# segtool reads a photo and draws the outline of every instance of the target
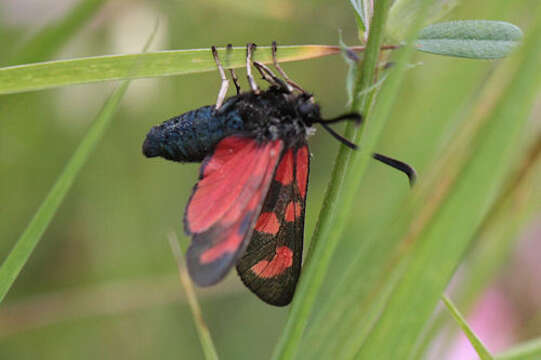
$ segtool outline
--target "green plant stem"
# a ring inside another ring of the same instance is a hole
[[[493,358],[482,342],[475,333],[470,327],[465,319],[450,299],[444,294],[442,296],[442,300],[445,305],[470,342],[473,347],[479,356],[481,360],[492,360]]]
[[[177,264],[181,284],[184,289],[192,314],[206,360],[217,360],[218,356],[208,328],[203,318],[203,315],[196,296],[194,288],[183,261],[183,255],[176,237],[173,232],[168,239]]]
[[[323,281],[333,254],[345,226],[345,220],[353,203],[352,196],[347,197],[342,190],[342,185],[350,169],[350,165],[359,155],[344,146],[341,146],[325,197],[319,219],[305,263],[302,275],[299,283],[286,326],[273,355],[273,359],[290,359],[294,357],[305,328],[317,294]],[[374,80],[379,53],[379,49],[383,40],[383,31],[387,12],[390,4],[389,0],[376,1],[370,34],[364,58],[362,70],[356,83],[354,99],[351,110],[367,114],[374,96],[374,91],[363,91],[370,88]],[[349,125],[346,131],[346,136],[356,142],[360,141],[362,128]]]

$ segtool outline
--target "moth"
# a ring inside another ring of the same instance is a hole
[[[150,129],[143,144],[143,154],[147,157],[159,157],[178,162],[202,162],[199,177],[185,210],[184,230],[193,239],[186,255],[189,274],[198,286],[208,286],[217,283],[235,266],[243,283],[262,300],[272,305],[285,306],[291,302],[301,270],[306,200],[309,180],[310,154],[307,139],[314,132],[313,125],[319,124],[338,140],[354,150],[356,146],[330,128],[330,124],[346,120],[361,122],[361,116],[356,113],[348,113],[332,119],[323,119],[314,97],[289,78],[278,63],[276,42],[272,43],[273,64],[281,78],[265,65],[251,59],[256,48],[255,44],[247,44],[246,66],[249,91],[241,93],[238,79],[232,68],[230,72],[237,94],[226,99],[229,82],[215,47],[211,48],[222,82],[215,105],[204,106],[172,118]],[[380,154],[374,154],[374,158],[406,173],[412,182],[415,174],[413,168],[404,163]],[[264,80],[270,84],[265,91],[259,88],[252,74],[253,65]]]

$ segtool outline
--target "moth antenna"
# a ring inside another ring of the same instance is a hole
[[[337,123],[346,120],[351,120],[355,121],[356,125],[360,125],[362,123],[363,119],[362,115],[358,113],[354,112],[350,113],[347,113],[336,117],[331,119],[323,119],[319,121],[314,122],[314,123],[329,124]]]
[[[416,171],[413,167],[406,163],[389,157],[378,153],[374,153],[373,158],[393,168],[402,172],[407,175],[409,180],[410,186],[414,185],[416,181],[417,175]]]
[[[336,139],[346,146],[354,150],[358,149],[357,145],[354,144],[336,132],[324,122],[321,122],[322,127],[327,131]]]

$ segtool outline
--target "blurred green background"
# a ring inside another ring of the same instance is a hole
[[[0,309],[0,359],[150,359],[199,359],[203,356],[166,237],[172,231],[182,234],[181,216],[199,170],[197,164],[181,165],[158,159],[145,159],[141,153],[141,143],[150,127],[178,114],[214,102],[220,82],[217,72],[132,82],[111,127],[86,166]],[[236,2],[231,0],[179,1],[107,1],[56,53],[24,60],[29,62],[74,57],[139,52],[159,18],[159,29],[151,50],[203,48],[231,43],[238,47],[250,41],[265,46],[276,40],[280,44],[337,44],[339,28],[347,45],[358,44],[353,10],[347,1],[256,1]],[[104,83],[0,97],[0,259],[4,259],[38,207],[115,84]],[[421,178],[462,122],[463,115],[498,62],[465,60],[418,54],[404,84],[394,115],[377,150],[415,165]],[[267,306],[250,293],[232,271],[225,281],[211,288],[198,290],[204,314],[220,356],[226,359],[268,358],[286,320],[287,309]],[[379,217],[410,191],[405,177],[374,162],[358,196],[356,208],[326,283],[335,283],[363,240],[380,226]],[[0,5],[0,65],[12,64],[28,41],[48,25],[60,20],[78,1],[1,0]],[[283,65],[290,76],[316,95],[326,117],[343,113],[346,104],[345,77],[347,68],[340,55]],[[320,130],[310,141],[313,157],[306,217],[306,243],[310,239],[339,143]],[[508,1],[481,0],[462,4],[446,18],[505,20],[528,30],[531,10],[539,0]],[[535,185],[527,198],[527,211],[511,238],[541,238],[541,197]],[[513,333],[513,342],[541,334],[541,295],[538,303],[527,306],[516,300],[524,290],[517,286],[508,303],[516,305],[516,314],[527,311],[532,319]],[[539,132],[541,106],[537,106],[524,139],[524,149],[515,149],[519,155]],[[529,289],[532,273],[527,271],[515,282]],[[501,272],[509,276],[512,265],[504,265]],[[533,245],[541,254],[541,241]],[[508,264],[516,260],[511,250]],[[519,314],[514,321],[523,321]]]

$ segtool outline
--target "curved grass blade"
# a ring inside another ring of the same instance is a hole
[[[151,52],[140,54],[116,55],[81,58],[46,62],[0,68],[0,95],[46,89],[70,85],[124,79],[146,78],[202,72],[214,71],[216,67],[210,49],[183,50]],[[279,62],[299,61],[339,53],[341,49],[337,46],[315,45],[300,45],[298,46],[281,46],[277,54]],[[245,47],[234,47],[229,55],[228,67],[236,68],[245,66]],[[266,63],[272,62],[270,47],[261,46],[254,52],[254,60]],[[218,48],[220,55],[225,54],[225,48]],[[358,47],[353,50],[363,50],[364,48]],[[136,61],[137,65],[135,71],[133,66]]]
[[[442,300],[445,305],[468,339],[475,350],[479,356],[481,360],[492,360],[493,357],[486,348],[485,346],[470,327],[464,318],[459,311],[452,302],[446,295],[442,295]]]

